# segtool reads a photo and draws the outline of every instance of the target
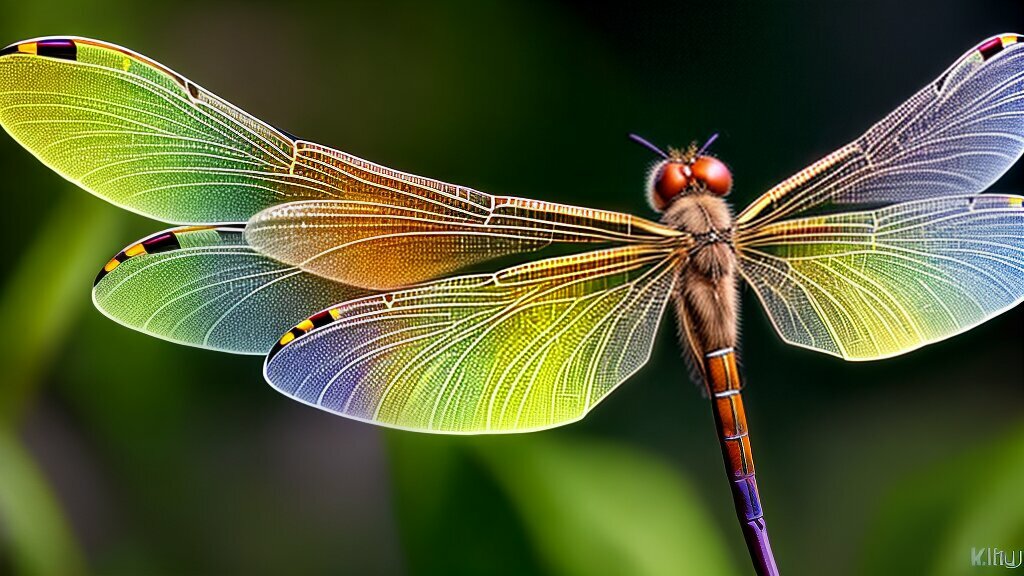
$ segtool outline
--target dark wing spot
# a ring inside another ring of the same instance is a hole
[[[978,49],[982,56],[983,60],[987,60],[1004,49],[1001,37],[995,37],[981,45]]]
[[[147,254],[151,254],[170,251],[180,249],[181,246],[174,232],[167,232],[145,240],[142,242]]]
[[[325,310],[320,312],[313,316],[309,319],[313,325],[314,328],[319,328],[327,325],[333,322],[334,320],[329,310]]]
[[[36,51],[37,55],[46,57],[62,59],[74,61],[77,59],[77,47],[73,40],[66,39],[54,39],[50,40],[42,40],[37,42]]]

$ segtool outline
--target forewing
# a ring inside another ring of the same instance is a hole
[[[492,275],[470,275],[347,302],[316,315],[285,334],[266,360],[265,377],[277,390],[300,401],[343,416],[398,428],[441,433],[480,433],[519,432],[551,427],[577,420],[646,362],[674,279],[679,254],[671,249],[646,246],[629,246],[546,260],[510,268]]]
[[[838,211],[859,204],[861,209],[925,198],[982,192],[1011,166],[1024,152],[1024,39],[1015,33],[987,39],[960,58],[948,70],[859,138],[768,191],[739,215],[737,221],[740,233],[785,218]]]
[[[296,202],[272,207],[255,216],[246,227],[246,239],[252,246],[277,259],[328,278],[355,285],[381,290],[394,289],[448,274],[472,264],[510,254],[541,249],[554,243],[677,244],[682,233],[631,215],[511,197],[497,197],[458,187],[439,188],[420,183],[400,186],[394,183],[362,193],[358,186],[351,186],[345,200]],[[331,157],[336,164],[323,163],[323,170],[342,165],[349,175],[363,170],[361,178],[372,178],[372,173],[361,167],[366,163],[338,153]]]
[[[128,327],[179,343],[237,353],[266,354],[282,333],[316,310],[342,300],[365,295],[366,291],[327,280],[280,263],[260,254],[245,244],[240,226],[178,228],[164,231],[129,246],[108,262],[97,278],[93,293],[94,303],[107,316]]]
[[[756,292],[781,336],[788,342],[852,360],[870,360],[892,356],[958,334],[1018,304],[1024,296],[1024,197],[1001,195],[972,195],[929,199],[898,204],[875,210],[789,220],[760,227],[755,233],[744,237],[737,245],[741,272]]]
[[[39,159],[71,181],[117,205],[163,221],[186,224],[244,221],[270,206],[293,203],[255,217],[247,237],[253,246],[275,258],[347,284],[382,289],[397,288],[437,277],[474,263],[559,242],[590,243],[638,243],[676,237],[677,231],[628,215],[514,198],[492,196],[471,189],[396,171],[321,145],[297,139],[249,115],[164,66],[121,47],[89,39],[61,37],[24,41],[0,51],[0,124]]]
[[[242,222],[268,205],[296,199],[330,197],[330,186],[291,174],[295,145],[290,137],[251,116],[162,65],[123,48],[98,41],[79,38],[50,38],[18,43],[3,50],[0,59],[0,124],[23,146],[58,173],[96,195],[122,207],[162,221],[184,223]]]

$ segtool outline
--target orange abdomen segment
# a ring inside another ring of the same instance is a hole
[[[713,411],[727,474],[729,478],[735,506],[754,565],[760,576],[778,575],[771,549],[755,477],[755,471],[741,391],[742,385],[733,348],[726,348],[706,354],[704,363],[706,384],[713,404]]]

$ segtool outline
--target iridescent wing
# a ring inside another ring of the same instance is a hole
[[[266,354],[282,334],[313,311],[344,300],[365,295],[366,291],[336,283],[277,262],[255,251],[244,242],[241,225],[214,227],[190,227],[167,230],[133,244],[119,253],[103,267],[94,285],[93,298],[97,308],[114,320],[131,328],[178,343],[237,353]]]
[[[404,429],[449,433],[519,432],[546,428],[577,420],[646,362],[683,252],[666,247],[627,246],[519,265],[494,274],[461,276],[408,289],[358,299],[321,312],[288,331],[266,359],[265,378],[279,391],[300,401],[351,418]]]
[[[33,154],[67,178],[112,203],[163,221],[186,224],[244,221],[266,207],[292,203],[258,215],[246,233],[251,245],[271,257],[347,284],[380,289],[394,288],[437,277],[474,263],[559,242],[620,243],[656,242],[680,236],[676,231],[634,216],[516,198],[497,197],[459,186],[399,172],[320,145],[295,138],[252,117],[162,65],[118,46],[82,38],[50,38],[18,43],[0,51],[0,124]]]
[[[755,290],[780,334],[788,342],[854,360],[867,360],[899,354],[965,330],[1020,302],[1022,291],[1020,198],[1007,196],[975,197],[1006,171],[1024,152],[1024,44],[1016,34],[993,37],[961,57],[950,69],[855,141],[767,192],[738,216],[735,238],[740,271]]]
[[[875,210],[789,220],[763,226],[743,238],[741,270],[758,295],[778,332],[787,342],[853,360],[871,360],[900,354],[964,331],[1020,303],[1024,295],[1024,197],[993,194],[943,197],[903,203]]]
[[[159,220],[181,224],[243,221],[267,206],[292,199],[333,197],[331,185],[293,174],[294,139],[249,115],[160,64],[118,46],[82,38],[47,38],[17,43],[0,51],[0,125],[42,162],[81,187],[114,204]]]
[[[932,197],[983,192],[1019,158],[1024,150],[1024,40],[1017,34],[1007,34],[987,39],[956,61],[949,69],[855,141],[843,147],[766,192],[737,217],[738,234],[782,219],[858,208],[862,209]]]
[[[651,244],[674,245],[683,234],[636,216],[511,197],[498,197],[463,188],[436,189],[420,185],[375,190],[366,196],[351,195],[351,200],[297,202],[272,207],[252,218],[246,228],[246,239],[255,248],[279,260],[344,283],[381,290],[394,289],[450,273],[474,263],[504,255],[540,249],[555,243]]]

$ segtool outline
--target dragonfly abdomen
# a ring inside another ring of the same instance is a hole
[[[759,575],[764,576],[778,574],[770,544],[756,482],[754,466],[741,390],[741,384],[734,349],[730,347],[706,353],[704,360],[704,372],[709,394],[713,404],[713,411],[725,465],[737,514],[754,565]]]

